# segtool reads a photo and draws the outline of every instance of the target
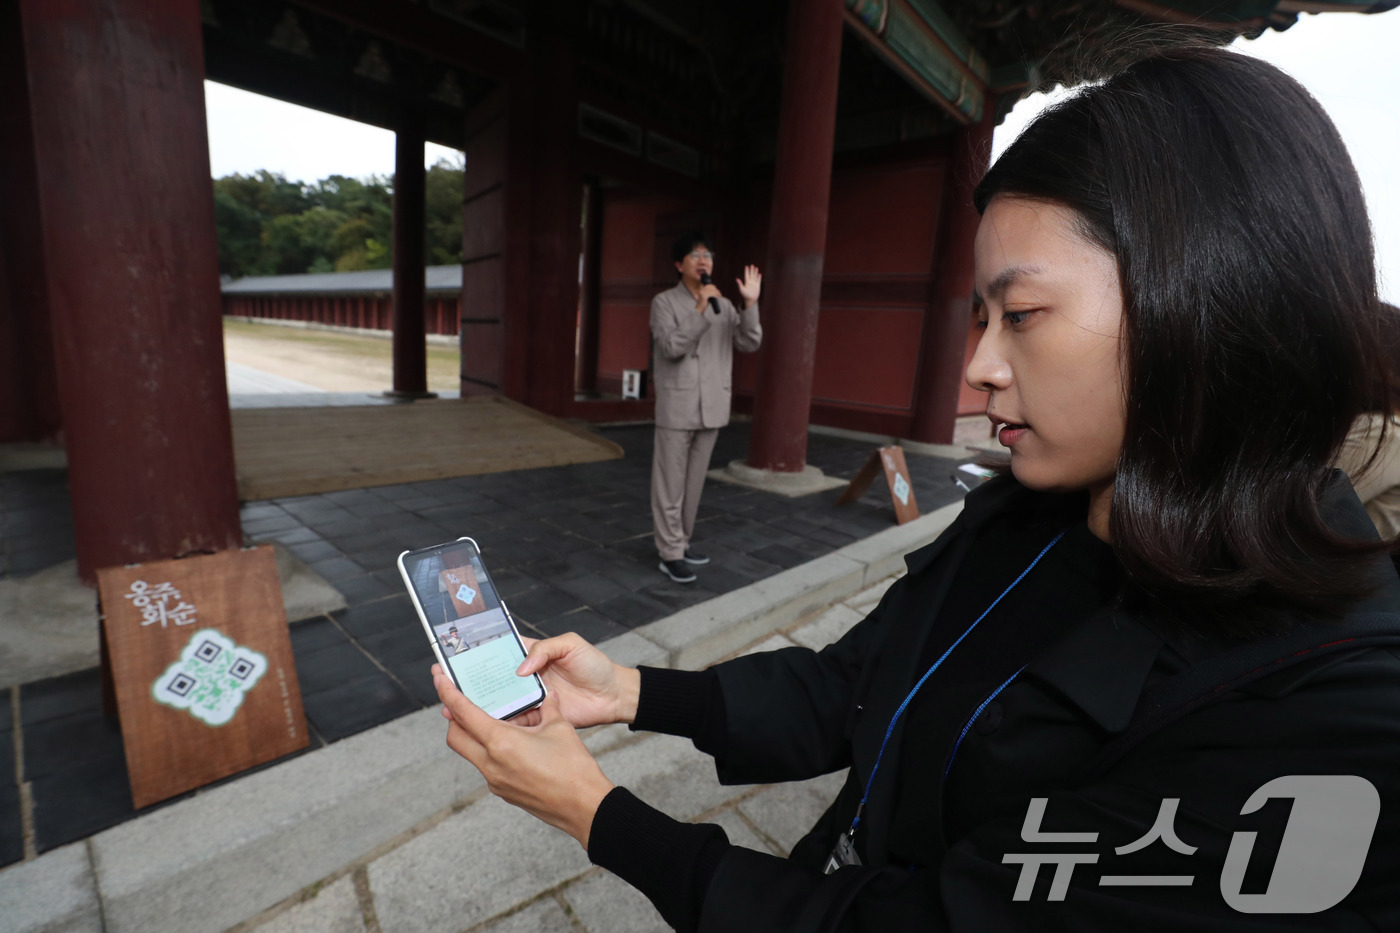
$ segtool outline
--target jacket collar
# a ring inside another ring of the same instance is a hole
[[[910,574],[920,573],[928,567],[943,553],[949,542],[962,535],[975,537],[989,518],[1022,501],[1028,501],[1040,495],[1019,484],[1013,477],[1008,474],[989,480],[967,494],[964,499],[963,510],[945,532],[930,544],[906,555],[905,562]]]
[[[1076,626],[1026,668],[1024,673],[1053,687],[1102,729],[1111,733],[1121,732],[1129,723],[1164,640],[1130,614],[1105,609]]]
[[[676,293],[678,297],[687,301],[693,305],[695,301],[695,297],[686,286],[682,277],[677,282],[672,291]]]

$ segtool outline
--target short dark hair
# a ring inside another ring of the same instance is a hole
[[[703,231],[699,230],[690,230],[677,237],[672,243],[672,256],[674,262],[681,262],[698,246],[704,246],[713,252],[713,248]]]
[[[1100,85],[1085,89],[1039,116],[988,171],[973,194],[979,212],[998,194],[1056,202],[1077,212],[1083,237],[1116,255],[1124,306],[1126,427],[1114,485],[1110,527],[1113,548],[1139,593],[1177,619],[1199,619],[1217,633],[1245,632],[1290,607],[1333,615],[1374,588],[1374,544],[1344,538],[1329,528],[1317,504],[1352,421],[1373,404],[1390,411],[1394,399],[1381,350],[1384,320],[1378,296],[1372,239],[1360,183],[1341,138],[1320,105],[1294,79],[1261,60],[1216,48],[1182,48],[1145,57]]]

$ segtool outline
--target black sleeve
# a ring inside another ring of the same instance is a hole
[[[647,896],[665,920],[680,932],[689,933],[697,929],[700,911],[718,865],[731,846],[722,827],[707,823],[694,824],[677,821],[642,802],[623,787],[617,787],[606,796],[598,809],[590,831],[588,854],[591,861],[617,875]]]
[[[633,731],[649,731],[693,739],[697,748],[710,754],[715,754],[726,728],[725,701],[718,676],[713,669],[690,671],[643,667],[639,668],[641,679],[637,715],[629,728]]]

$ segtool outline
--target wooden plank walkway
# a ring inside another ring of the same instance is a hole
[[[424,400],[412,404],[348,407],[237,409],[232,411],[235,457],[240,500],[253,501],[360,488],[622,458],[621,446],[585,430],[501,397],[478,396],[463,400]]]

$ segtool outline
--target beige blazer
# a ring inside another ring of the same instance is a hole
[[[652,338],[652,379],[656,398],[655,417],[657,427],[691,430],[724,427],[730,420],[733,351],[752,352],[758,349],[763,338],[757,303],[740,313],[728,299],[719,298],[720,314],[707,307],[703,314],[695,310],[695,298],[682,282],[654,297],[649,315]]]
[[[1376,450],[1385,416],[1377,412],[1360,416],[1353,425],[1337,457],[1337,466],[1347,472],[1378,533],[1384,538],[1391,539],[1400,534],[1400,417],[1392,417],[1382,449],[1368,468],[1363,468]]]

